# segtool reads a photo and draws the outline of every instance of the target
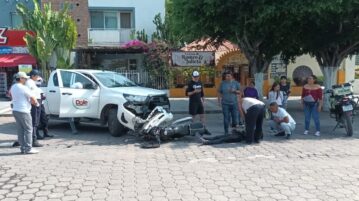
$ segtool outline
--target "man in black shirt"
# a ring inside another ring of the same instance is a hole
[[[199,80],[199,72],[197,71],[193,71],[192,75],[192,79],[188,84],[187,88],[186,89],[186,96],[189,96],[189,114],[193,116],[193,122],[198,114],[200,118],[200,120],[204,125],[204,97],[203,86],[201,82]]]

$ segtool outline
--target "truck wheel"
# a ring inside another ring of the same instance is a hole
[[[108,121],[108,125],[109,131],[112,136],[117,137],[121,136],[126,133],[126,131],[127,129],[121,124],[117,118],[117,109],[113,108],[115,109],[110,109],[109,112]]]

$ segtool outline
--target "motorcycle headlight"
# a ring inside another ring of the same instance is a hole
[[[146,101],[147,97],[147,96],[132,95],[130,94],[123,94],[124,97],[127,101],[137,103],[144,103]]]

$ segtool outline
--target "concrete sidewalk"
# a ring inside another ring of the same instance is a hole
[[[188,114],[188,98],[170,98],[171,107],[171,111],[175,114]],[[222,113],[221,108],[218,104],[217,98],[206,98],[205,101],[205,111],[207,114],[220,113]],[[0,116],[12,116],[12,112],[10,106],[11,102],[7,100],[4,99],[0,99]],[[290,97],[288,104],[288,109],[292,111],[295,110],[301,110],[300,103],[300,97]]]

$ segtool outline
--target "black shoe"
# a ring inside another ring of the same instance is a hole
[[[34,147],[43,147],[43,145],[36,141],[34,141],[32,145]]]
[[[254,140],[254,143],[259,144],[260,142],[260,140]]]
[[[12,146],[12,147],[16,147],[20,146],[19,142],[17,141],[15,141]]]
[[[281,136],[285,136],[285,132],[283,131],[281,132],[280,132],[274,135],[274,136],[278,136],[276,137]]]
[[[286,139],[290,139],[291,135],[292,134],[287,134]]]
[[[55,136],[47,133],[46,134],[45,132],[44,137],[48,137],[51,138]]]

